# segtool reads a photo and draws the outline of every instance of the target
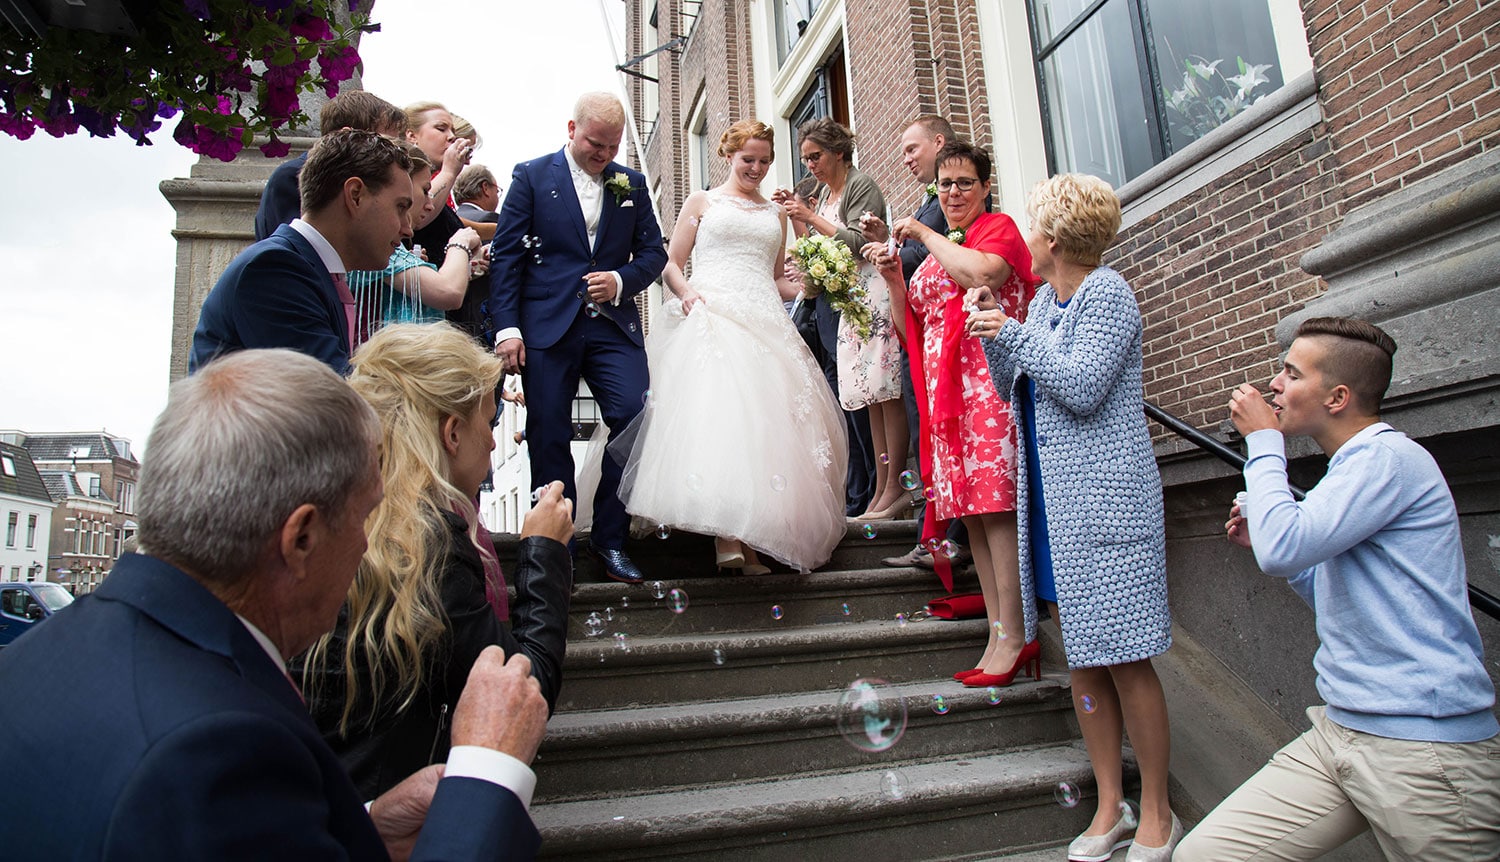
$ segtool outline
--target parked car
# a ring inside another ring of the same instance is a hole
[[[4,646],[73,602],[74,598],[66,589],[54,583],[44,582],[0,582],[0,647]]]

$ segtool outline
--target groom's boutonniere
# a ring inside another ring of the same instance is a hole
[[[925,188],[926,194],[931,197],[935,197],[938,195],[938,191],[936,183],[929,183]]]
[[[961,227],[949,230],[946,234],[946,237],[949,241],[959,245],[963,244],[966,234],[966,230]]]
[[[628,174],[622,171],[616,173],[604,183],[606,189],[613,193],[618,204],[622,202],[629,197],[632,191]]]

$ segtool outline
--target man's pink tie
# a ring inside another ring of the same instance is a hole
[[[331,273],[338,297],[344,308],[347,326],[347,342],[349,351],[352,356],[355,345],[356,302],[343,272]]]

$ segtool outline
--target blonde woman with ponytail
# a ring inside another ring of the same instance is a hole
[[[374,797],[425,764],[445,761],[450,742],[447,722],[478,653],[491,644],[529,656],[535,679],[551,707],[560,688],[572,574],[571,558],[563,542],[572,534],[571,508],[558,482],[549,486],[526,520],[512,578],[517,592],[510,629],[503,624],[505,591],[486,534],[479,525],[473,502],[488,471],[501,361],[450,324],[395,324],[380,330],[355,352],[349,383],[381,416],[384,498],[366,522],[368,545],[335,630],[303,657],[303,688],[316,721],[367,799]]]

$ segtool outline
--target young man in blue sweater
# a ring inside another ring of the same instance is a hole
[[[1493,860],[1500,857],[1500,731],[1493,711],[1496,691],[1484,668],[1481,642],[1470,611],[1456,508],[1439,468],[1426,450],[1378,419],[1379,404],[1390,382],[1394,341],[1369,322],[1340,318],[1316,318],[1303,322],[1272,385],[1270,406],[1254,386],[1243,384],[1231,396],[1230,417],[1247,441],[1247,505],[1234,507],[1226,527],[1230,541],[1253,550],[1263,572],[1282,578],[1314,609],[1320,644],[1314,659],[1318,690],[1328,705],[1307,710],[1312,725],[1206,817],[1176,850],[1176,860],[1315,859],[1370,828],[1387,858],[1395,860]],[[1288,489],[1283,435],[1310,435],[1330,458],[1327,474],[1299,504]]]

